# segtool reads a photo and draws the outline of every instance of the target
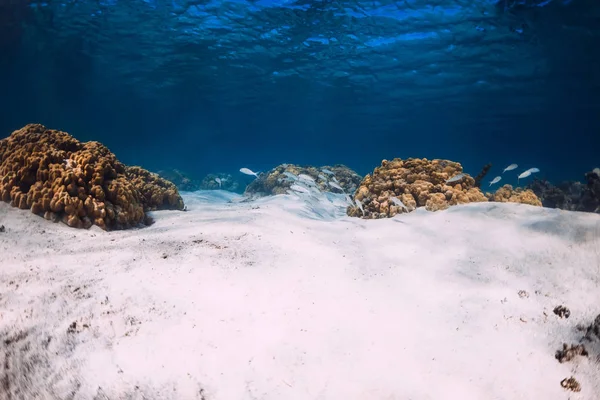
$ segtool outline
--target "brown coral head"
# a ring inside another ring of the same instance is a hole
[[[145,211],[151,209],[172,208],[183,209],[183,202],[173,184],[156,178],[143,169],[134,170],[134,176],[127,176],[125,167],[108,148],[98,142],[81,143],[66,132],[50,130],[39,124],[30,124],[14,132],[7,138],[0,140],[0,198],[18,208],[27,209],[52,221],[62,221],[70,227],[87,228],[94,224],[103,229],[123,229],[143,224],[146,219]]]

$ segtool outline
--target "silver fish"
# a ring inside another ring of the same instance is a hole
[[[391,200],[394,204],[395,205],[400,207],[405,210],[403,211],[409,212],[409,211],[407,207],[401,200],[396,197],[391,197]]]
[[[519,180],[523,178],[529,177],[530,176],[532,172],[529,170],[527,170],[525,171],[518,176],[518,180]]]
[[[252,175],[258,178],[258,173],[256,173],[249,169],[244,167],[240,169],[240,172],[247,175]]]
[[[222,186],[222,180],[218,177],[214,179],[216,180],[215,181],[219,184],[219,188],[223,187]]]
[[[324,168],[320,170],[322,171],[322,172],[329,175],[334,175],[334,172],[328,169]]]
[[[327,179],[323,174],[319,174],[318,177],[320,179],[326,181]]]
[[[355,199],[355,202],[357,206],[361,211],[361,212],[364,217],[364,210],[363,205],[361,201],[357,199]]]
[[[465,176],[464,172],[459,174],[446,180],[446,183],[452,183],[457,182],[464,178]]]
[[[518,176],[518,180],[522,179],[520,178],[525,178],[530,176],[532,173],[536,173],[540,171],[539,169],[534,167],[535,168],[531,168],[525,171]]]
[[[514,164],[514,163],[506,167],[503,171],[503,173],[509,171],[516,169],[518,166],[518,164]]]
[[[497,183],[502,179],[501,176],[496,176],[491,182],[490,180],[489,186],[493,185],[493,184]]]

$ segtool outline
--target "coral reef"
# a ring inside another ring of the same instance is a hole
[[[499,202],[506,202],[527,204],[541,207],[542,203],[540,200],[532,190],[519,188],[514,189],[511,185],[506,184],[498,189],[496,192],[486,194],[490,201]]]
[[[81,143],[66,132],[46,129],[43,125],[31,124],[13,132],[8,138],[0,140],[0,198],[15,207],[27,209],[52,221],[62,221],[71,227],[89,228],[93,223],[103,229],[123,229],[150,222],[144,211],[159,209],[183,209],[183,202],[174,185],[138,167],[127,167],[118,161],[113,153],[100,143],[96,141]]]
[[[176,186],[171,182],[159,176],[158,174],[150,172],[138,166],[125,166],[125,173],[126,176],[134,186],[141,194],[141,200],[145,211],[149,211],[169,209],[174,210],[182,210],[184,207],[183,200],[179,194]]]
[[[335,188],[335,184],[339,184],[346,193],[353,193],[362,179],[356,172],[344,165],[325,166],[321,167],[307,166],[302,166],[291,164],[282,164],[261,175],[247,186],[245,194],[253,196],[264,196],[281,194],[285,194],[294,182],[288,175],[292,174],[296,176],[303,174],[307,175],[314,179],[319,190],[341,193],[341,191]],[[330,183],[333,178],[338,181],[333,184]]]
[[[397,158],[390,161],[383,160],[380,167],[375,168],[374,172],[366,176],[361,183],[355,194],[355,198],[359,203],[355,206],[348,206],[347,215],[372,219],[391,217],[399,213],[412,211],[418,207],[424,207],[428,210],[433,211],[446,209],[452,205],[487,201],[486,196],[475,186],[475,181],[469,174],[464,174],[461,164],[452,161],[439,159],[431,160],[415,158],[411,158],[404,160]]]
[[[585,174],[586,183],[576,182],[564,182],[554,185],[545,180],[534,180],[528,186],[540,199],[544,207],[564,209],[562,210],[593,212],[600,213],[600,168],[596,168]]]
[[[207,190],[215,190],[219,189],[226,190],[231,192],[242,193],[244,189],[243,185],[239,181],[235,180],[231,174],[221,173],[217,173],[215,174],[209,174],[204,177],[200,183],[200,189]],[[220,185],[217,179],[217,177],[221,181]]]
[[[177,169],[169,169],[167,170],[162,170],[158,171],[158,174],[165,179],[175,184],[179,190],[184,191],[195,191],[200,189],[201,183],[197,180],[193,179],[183,172]]]

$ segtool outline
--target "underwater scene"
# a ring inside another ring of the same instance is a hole
[[[598,400],[600,394],[600,3],[594,0],[45,0],[0,0],[0,400],[241,399],[545,399]]]

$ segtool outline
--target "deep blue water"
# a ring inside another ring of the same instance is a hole
[[[54,1],[0,0],[0,137],[32,121],[66,131],[81,140],[99,140],[108,146],[124,162],[156,170],[175,167],[199,176],[212,172],[233,172],[244,166],[263,171],[283,162],[319,165],[345,163],[364,175],[386,158],[405,157],[445,158],[461,162],[471,174],[477,174],[484,163],[493,162],[496,171],[515,161],[525,168],[537,166],[549,180],[578,179],[600,162],[600,3],[596,0],[367,1],[261,0],[208,1],[204,0],[134,0]]]

